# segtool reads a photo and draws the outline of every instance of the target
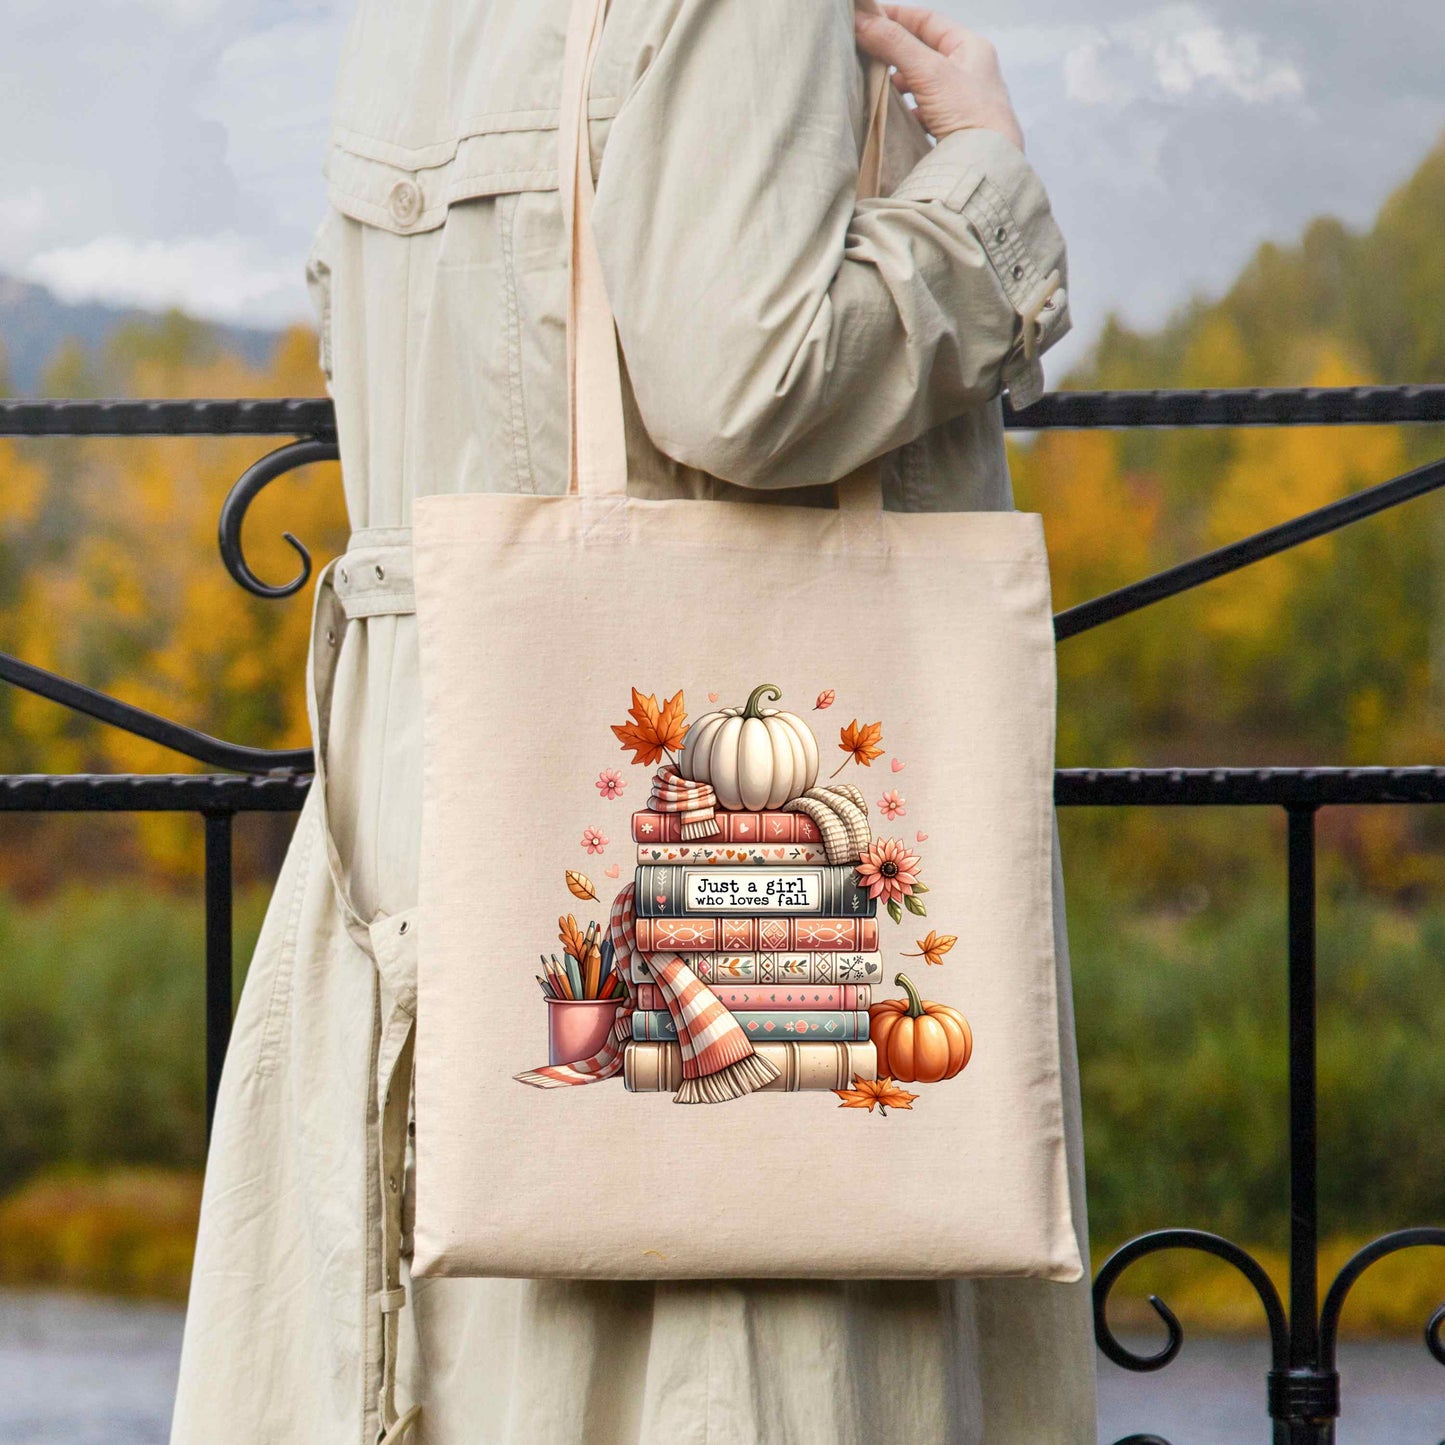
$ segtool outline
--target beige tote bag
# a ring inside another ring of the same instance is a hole
[[[1066,1178],[1051,896],[1055,676],[1048,568],[1039,517],[1016,513],[908,515],[883,511],[876,468],[847,480],[835,509],[628,497],[617,342],[588,221],[593,189],[583,105],[606,0],[576,0],[564,72],[560,175],[571,236],[572,491],[567,496],[429,495],[414,503],[414,539],[424,712],[424,801],[418,932],[414,1274],[633,1278],[1026,1275],[1068,1281],[1081,1275]],[[888,86],[878,71],[861,190],[873,194]]]

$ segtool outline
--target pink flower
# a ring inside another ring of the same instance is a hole
[[[886,818],[890,820],[906,815],[905,799],[901,798],[896,790],[890,790],[879,800],[877,805]]]
[[[597,828],[585,828],[581,841],[588,854],[600,854],[604,852],[609,841]]]
[[[618,771],[609,769],[601,772],[596,780],[595,785],[604,799],[614,799],[620,796],[626,785]]]
[[[856,875],[859,886],[866,888],[870,897],[882,900],[885,904],[894,903],[914,893],[919,880],[917,871],[921,862],[920,856],[909,853],[901,840],[889,838],[874,840],[861,856]]]

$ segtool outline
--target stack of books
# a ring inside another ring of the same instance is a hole
[[[857,885],[854,866],[828,864],[818,828],[809,817],[791,812],[718,811],[719,833],[703,841],[683,841],[681,815],[649,811],[633,814],[632,831],[637,850],[635,987],[638,1006],[632,1016],[633,1040],[624,1051],[624,1080],[629,1091],[674,1093],[683,1082],[674,1022],[647,968],[650,955],[680,956],[732,1014],[759,1054],[779,1070],[771,1090],[833,1090],[876,1077],[876,1053],[868,1034],[872,985],[882,981],[875,901]]]

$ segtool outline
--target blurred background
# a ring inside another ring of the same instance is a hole
[[[1410,3],[1373,17],[1333,0],[1315,7],[1172,4],[1150,10],[1106,0],[1086,23],[1057,3],[945,7],[997,42],[1035,161],[1069,242],[1075,331],[1046,359],[1051,389],[1345,385],[1445,380],[1445,10]],[[210,0],[0,1],[10,42],[0,60],[0,387],[10,396],[293,396],[322,392],[300,268],[321,209],[326,103],[346,7]],[[200,822],[156,817],[6,818],[0,824],[0,1285],[183,1301],[203,1163]],[[1286,1219],[1283,817],[1272,811],[1110,810],[1062,813],[1084,1090],[1091,1223],[1097,1258],[1133,1233],[1172,1223],[1214,1229],[1252,1248],[1282,1280]],[[1445,501],[1425,499],[1060,646],[1061,766],[1445,763]],[[211,733],[271,748],[308,744],[302,689],[310,590],[282,604],[250,599],[223,572],[214,541],[220,499],[264,441],[104,440],[0,442],[0,648]],[[1321,813],[1321,1184],[1327,1272],[1367,1237],[1445,1216],[1445,816],[1421,807]],[[1445,454],[1445,427],[1018,434],[1010,447],[1019,505],[1044,513],[1060,608]],[[0,691],[0,772],[180,771],[186,761],[8,688]],[[347,529],[335,470],[317,467],[272,489],[250,510],[246,554],[265,578],[291,576],[290,529],[322,559],[343,549]],[[1445,1292],[1445,1263],[1404,1254],[1371,1271],[1353,1293],[1346,1325],[1357,1334],[1417,1333]],[[1136,1270],[1189,1324],[1217,1333],[1258,1329],[1258,1304],[1220,1265],[1161,1259]],[[293,820],[264,814],[237,820],[238,958],[247,958]],[[0,1295],[0,1382],[15,1329],[42,1328],[16,1295]]]

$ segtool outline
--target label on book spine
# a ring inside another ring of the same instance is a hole
[[[865,1011],[809,1011],[741,1010],[733,1012],[732,1017],[751,1040],[794,1039],[812,1038],[851,1041],[866,1039],[869,1035],[869,1014]],[[637,1011],[632,1014],[633,1039],[640,1041],[672,1041],[678,1038],[677,1026],[671,1014],[665,1011]]]
[[[758,1041],[754,1046],[758,1055],[774,1065],[779,1075],[759,1092],[825,1091],[852,1087],[855,1077],[870,1081],[877,1077],[877,1053],[872,1042],[790,1041]],[[633,1092],[675,1092],[683,1082],[681,1046],[671,1042],[630,1042],[625,1045],[623,1075],[626,1089]]]
[[[717,999],[729,1010],[867,1010],[871,1003],[871,989],[868,985],[760,984],[738,986],[714,983],[708,986]],[[639,983],[636,988],[636,1008],[645,1011],[667,1011],[667,1002],[660,987],[652,983]]]
[[[671,918],[639,916],[636,920],[636,947],[645,954],[670,950],[682,953],[732,951],[745,952],[830,950],[872,953],[878,949],[877,919],[782,917],[703,918],[697,917]]]
[[[713,843],[679,843],[657,844],[638,844],[636,863],[686,864],[719,866],[758,866],[781,867],[800,864],[824,864],[828,861],[825,847],[818,843],[795,843],[779,845],[754,846]]]
[[[783,812],[752,812],[717,810],[714,816],[717,832],[697,841],[717,844],[737,843],[752,844],[821,843],[821,835],[816,824],[806,814]],[[633,840],[639,843],[676,843],[682,841],[682,814],[646,811],[635,813],[632,820]]]
[[[873,984],[884,982],[883,960],[880,952],[820,951],[806,952],[701,952],[684,954],[685,960],[697,977],[715,988],[720,984],[784,983],[803,984]],[[638,955],[634,962],[634,980],[650,980],[652,976],[646,955]],[[851,1006],[866,1007],[866,1002]]]
[[[636,870],[638,917],[668,917],[719,914],[789,914],[801,917],[866,918],[875,916],[878,902],[856,882],[856,870],[850,865],[773,868],[726,868],[644,864]]]

